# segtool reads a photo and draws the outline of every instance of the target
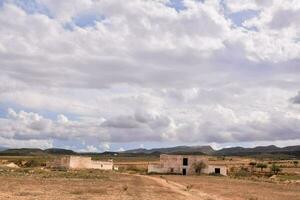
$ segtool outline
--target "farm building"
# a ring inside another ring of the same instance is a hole
[[[58,158],[53,161],[48,163],[47,166],[51,168],[58,168],[77,169],[96,169],[109,170],[113,170],[113,162],[112,160],[106,161],[95,161],[90,158],[92,157],[74,156],[67,156],[59,158]]]
[[[210,164],[207,157],[202,156],[190,155],[170,155],[162,154],[160,157],[160,163],[158,164],[149,164],[148,167],[148,173],[170,173],[186,175],[192,175],[197,173],[197,169],[196,165],[201,162],[205,164],[205,166],[201,171],[201,173],[209,174],[213,173],[216,174],[220,174],[226,176],[227,174],[227,167],[224,165],[220,165]]]

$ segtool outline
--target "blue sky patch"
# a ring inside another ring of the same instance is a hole
[[[38,13],[46,15],[49,17],[51,17],[50,11],[49,10],[46,6],[36,2],[35,0],[13,0],[12,2],[17,6],[24,10],[25,12],[29,14],[33,14]],[[2,2],[6,2],[8,1],[2,0]],[[1,6],[1,2],[0,4]]]
[[[97,21],[101,21],[105,19],[105,17],[103,16],[91,13],[84,13],[86,14],[82,14],[77,16],[73,18],[73,21],[76,26],[83,27],[91,27],[95,26],[95,25]]]
[[[176,9],[177,12],[178,10],[178,12],[182,10],[186,9],[186,8],[183,3],[183,0],[170,0],[168,4],[166,5],[172,8]]]
[[[255,17],[259,15],[260,11],[254,10],[244,10],[246,11],[242,11],[229,14],[228,16],[231,20],[236,26],[242,26],[243,22],[245,22],[245,21]]]

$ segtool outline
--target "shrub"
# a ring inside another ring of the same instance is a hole
[[[277,165],[274,163],[273,163],[270,168],[270,169],[274,174],[278,174],[281,170],[281,168]]]
[[[218,173],[216,173],[212,172],[214,173],[209,173],[210,176],[224,176]]]
[[[189,184],[187,185],[185,190],[188,191],[190,191],[192,189],[193,185],[191,184]]]
[[[258,163],[257,162],[256,167],[261,169],[261,173],[265,167],[266,168],[267,168],[267,164],[263,163]]]
[[[128,190],[128,186],[127,185],[123,185],[122,189],[124,190],[122,191],[127,191]]]
[[[36,160],[29,160],[23,165],[26,167],[37,167],[41,166],[41,163]]]
[[[205,162],[201,161],[200,162],[194,163],[193,168],[194,166],[195,171],[197,174],[201,174],[202,171],[205,167],[206,169],[206,165],[207,166]]]
[[[257,164],[256,162],[250,162],[249,164],[251,168],[251,172],[253,172],[255,167]]]
[[[126,170],[129,171],[140,173],[144,173],[147,172],[147,169],[138,167],[135,165],[132,165],[128,166]]]
[[[234,177],[247,177],[251,176],[251,173],[250,173],[244,169],[240,169],[240,170],[234,173]]]

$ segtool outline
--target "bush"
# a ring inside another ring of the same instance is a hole
[[[244,169],[240,169],[240,170],[234,173],[234,177],[247,177],[251,176],[251,173],[250,173]]]
[[[192,184],[188,184],[186,187],[185,191],[190,191],[192,189],[193,185]]]
[[[193,168],[194,166],[195,171],[197,174],[201,174],[202,170],[207,167],[206,163],[202,161],[199,162],[195,163],[194,162]]]
[[[212,172],[214,173],[209,173],[210,176],[224,176],[218,173],[216,173]]]
[[[24,166],[29,168],[30,167],[38,167],[42,165],[41,163],[36,160],[28,160],[24,165]]]
[[[277,166],[274,162],[270,168],[270,169],[274,174],[278,174],[281,170],[281,169],[278,165]]]
[[[122,187],[123,191],[127,191],[128,190],[128,186],[127,185],[123,185]]]
[[[141,173],[143,173],[147,172],[147,169],[135,166],[136,165],[130,165],[132,166],[128,166],[126,170],[129,171]]]
[[[267,168],[267,164],[263,163],[257,163],[256,167],[261,169],[261,173],[265,167],[266,168]]]

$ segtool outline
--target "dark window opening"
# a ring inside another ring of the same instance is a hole
[[[188,158],[183,158],[183,166],[188,166]]]
[[[215,168],[215,174],[220,174],[220,168]]]
[[[186,169],[182,169],[182,175],[186,175]]]

